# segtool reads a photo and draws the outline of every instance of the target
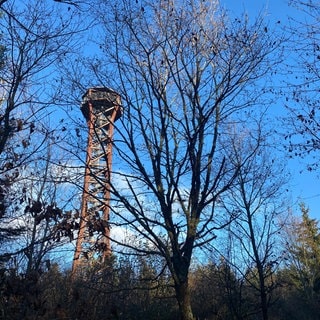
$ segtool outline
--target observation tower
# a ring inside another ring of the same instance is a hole
[[[79,222],[79,229],[74,256],[72,270],[72,274],[76,273],[79,267],[86,267],[90,262],[90,260],[96,260],[103,262],[107,256],[111,253],[110,238],[109,216],[110,212],[110,179],[112,163],[112,146],[114,127],[114,122],[121,117],[122,113],[121,100],[120,95],[108,88],[100,87],[89,88],[82,98],[81,110],[87,122],[88,130],[88,135],[86,161],[83,192]]]

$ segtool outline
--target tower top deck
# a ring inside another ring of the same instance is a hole
[[[81,110],[87,121],[90,117],[90,105],[91,105],[93,113],[104,113],[113,112],[113,108],[117,106],[121,106],[121,98],[119,94],[113,90],[109,88],[105,87],[93,87],[88,89],[82,97]],[[120,107],[117,112],[115,119],[116,120],[121,117],[122,113],[122,108]]]

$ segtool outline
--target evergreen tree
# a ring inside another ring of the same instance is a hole
[[[302,214],[302,221],[296,225],[296,243],[292,247],[290,251],[294,258],[294,270],[296,274],[295,277],[298,281],[296,282],[298,286],[303,292],[306,298],[313,299],[315,294],[320,292],[320,232],[318,224],[319,222],[315,219],[310,218],[309,213],[309,209],[302,203],[300,207]]]
[[[294,310],[295,316],[301,315],[300,319],[319,319],[319,312],[320,310],[318,302],[320,298],[320,234],[319,221],[309,216],[309,210],[304,204],[300,204],[300,208],[302,216],[298,221],[293,221],[287,231],[287,251],[289,255],[288,259],[289,265],[287,270],[285,270],[285,281],[287,289],[284,298],[287,302],[286,313]]]

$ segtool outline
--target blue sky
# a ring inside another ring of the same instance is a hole
[[[288,5],[288,0],[265,0],[267,1],[251,0],[244,1],[238,0],[220,0],[221,5],[232,12],[239,13],[244,12],[242,11],[248,12],[249,15],[256,15],[263,12],[266,12],[270,18],[270,20],[274,20],[276,21],[281,20],[286,20],[289,13],[290,14],[296,14],[296,10]]]
[[[296,8],[288,5],[289,0],[270,0],[266,1],[252,0],[240,1],[242,0],[220,0],[220,4],[231,13],[236,15],[245,12],[248,14],[249,18],[253,20],[259,14],[265,15],[272,28],[272,24],[281,21],[280,26],[285,26],[289,24],[291,18],[299,20],[304,19],[308,20],[308,16],[303,16],[303,13]],[[310,214],[312,217],[320,220],[320,211],[318,205],[320,201],[320,191],[319,176],[320,172],[308,172],[306,169],[306,160],[298,159],[293,159],[288,162],[289,169],[292,175],[292,179],[290,184],[292,207],[295,212],[299,212],[298,206],[298,202],[304,202],[310,209]],[[283,108],[280,102],[279,105],[275,105],[275,108]]]

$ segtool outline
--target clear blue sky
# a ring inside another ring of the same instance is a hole
[[[244,0],[220,0],[220,4],[225,8],[233,12],[237,13],[246,12],[250,15],[256,16],[257,14],[266,12],[271,20],[277,21],[280,20],[286,21],[289,14],[297,14],[296,10],[288,5],[288,0]]]
[[[308,16],[304,17],[302,11],[299,11],[298,9],[288,5],[289,0],[237,0],[220,0],[220,4],[231,13],[237,15],[244,12],[248,14],[249,18],[253,20],[257,15],[261,14],[265,15],[270,24],[280,21],[282,26],[286,26],[289,22],[289,17],[300,20],[303,19],[308,19]],[[292,174],[291,188],[292,206],[293,210],[299,212],[297,202],[304,202],[310,209],[310,215],[314,218],[320,220],[320,209],[318,205],[320,201],[320,185],[319,180],[320,172],[308,172],[305,167],[306,162],[301,159],[289,160],[289,169]],[[279,105],[274,108],[280,108],[283,106]]]

